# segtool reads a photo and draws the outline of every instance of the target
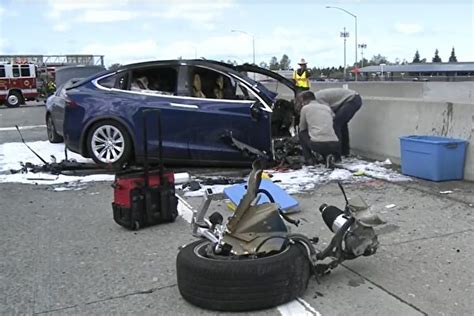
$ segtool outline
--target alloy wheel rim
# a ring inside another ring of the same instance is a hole
[[[8,101],[11,105],[15,105],[19,102],[19,98],[15,95],[12,95],[8,96]]]
[[[91,142],[91,146],[94,156],[100,161],[104,163],[114,163],[118,161],[124,153],[125,147],[124,138],[122,134],[119,129],[114,126],[110,125],[103,125],[95,130],[92,136]]]

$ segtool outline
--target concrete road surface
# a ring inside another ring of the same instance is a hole
[[[84,190],[56,192],[46,185],[0,184],[0,314],[86,315],[119,313],[161,315],[214,315],[219,314],[192,306],[181,298],[176,284],[175,261],[178,247],[194,240],[190,232],[190,225],[182,216],[174,223],[152,227],[135,232],[127,231],[113,222],[111,209],[112,189],[107,182],[89,184]],[[412,183],[396,184],[376,180],[362,184],[352,184],[345,187],[349,195],[362,195],[388,223],[378,229],[381,246],[374,256],[361,258],[344,264],[317,282],[313,277],[305,294],[296,301],[277,308],[250,313],[256,315],[470,315],[474,312],[474,245],[473,184],[464,182],[434,184],[418,181]],[[304,210],[293,217],[301,219],[302,225],[292,231],[321,237],[321,248],[331,235],[321,218],[317,209],[322,202],[343,206],[343,200],[336,183],[318,186],[313,192],[296,196]],[[43,125],[44,107],[21,107],[16,109],[0,109],[1,127],[6,128],[19,124]],[[25,138],[32,140],[46,140],[46,134],[43,128],[24,130]],[[17,141],[14,131],[0,130],[0,142]],[[225,202],[213,202],[210,212],[225,209]],[[197,207],[200,203],[200,198],[188,198],[189,203]],[[396,204],[394,208],[386,209],[387,204]],[[446,190],[451,190],[452,194],[439,194]]]

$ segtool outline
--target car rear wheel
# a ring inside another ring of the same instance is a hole
[[[129,134],[123,126],[115,121],[111,120],[106,120],[95,123],[88,134],[87,143],[88,150],[91,157],[97,164],[105,166],[121,167],[131,159],[132,153],[132,143]]]
[[[53,120],[51,115],[48,115],[46,121],[47,133],[49,142],[54,143],[59,143],[63,142],[63,137],[57,133],[56,129],[55,128]]]
[[[13,91],[9,93],[9,94],[6,101],[6,106],[10,108],[12,108],[19,107],[21,103],[22,97],[20,93],[16,91]]]

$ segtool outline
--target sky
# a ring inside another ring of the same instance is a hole
[[[474,61],[474,0],[378,0],[271,0],[84,0],[0,0],[0,54],[90,54],[105,55],[105,65],[116,63],[124,64],[147,60],[203,57],[207,59],[234,60],[239,63],[252,62],[254,41],[256,62],[269,62],[273,55],[280,59],[283,54],[288,55],[294,68],[301,58],[305,58],[311,68],[344,65],[344,40],[339,36],[345,26],[349,35],[346,48],[347,57],[346,64],[353,64],[355,59],[355,18],[340,10],[325,6],[335,6],[346,10],[357,16],[358,42],[368,45],[363,54],[368,60],[374,55],[381,54],[393,62],[397,60],[411,62],[416,50],[430,62],[437,48],[443,61],[447,61],[454,46],[458,61]]]

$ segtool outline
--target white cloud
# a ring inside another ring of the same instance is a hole
[[[408,35],[420,33],[423,31],[423,27],[421,25],[414,23],[396,23],[394,27],[397,32],[404,34],[408,34]]]
[[[136,12],[121,10],[87,10],[75,19],[79,22],[94,23],[102,23],[124,21],[130,20],[140,15]]]
[[[69,30],[70,29],[70,25],[66,23],[62,22],[59,22],[53,25],[53,30],[57,32],[65,32]]]
[[[0,37],[0,53],[3,54],[4,52],[4,48],[8,45],[9,41],[8,39],[4,37]]]
[[[129,20],[132,17],[133,13],[127,11],[119,10],[128,4],[128,0],[117,0],[113,1],[103,0],[48,0],[49,7],[45,14],[53,23],[52,27],[54,31],[61,32],[68,31],[71,27],[71,23],[76,22],[109,22]]]
[[[178,39],[168,42],[157,41],[152,37],[141,40],[133,40],[129,42],[115,42],[92,43],[84,47],[81,53],[105,55],[106,64],[119,63],[124,64],[147,60],[174,59],[181,57],[187,59],[204,57],[208,59],[225,60],[235,60],[240,63],[252,62],[252,37],[241,33],[234,33],[224,30],[223,32],[199,40],[187,39]],[[271,57],[276,56],[279,60],[284,53],[290,57],[293,68],[302,57],[308,61],[310,67],[326,65],[341,65],[343,61],[343,43],[339,37],[331,35],[323,37],[314,37],[311,30],[306,31],[284,27],[276,27],[263,36],[255,35],[256,60],[257,64],[263,61],[268,63]],[[353,64],[353,47],[348,45],[347,56],[347,63]],[[146,24],[142,27],[147,28],[151,26]]]
[[[0,6],[0,16],[2,16],[4,14],[5,10],[4,8]]]
[[[68,12],[72,12],[80,10],[91,9],[101,9],[106,7],[112,4],[108,1],[104,0],[50,0],[48,1],[50,8],[46,11],[48,12],[48,16],[54,19],[60,18],[63,13]]]
[[[221,16],[223,11],[236,6],[235,0],[197,1],[193,2],[174,0],[176,1],[168,1],[167,5],[158,7],[156,12],[152,13],[153,16],[169,19],[180,19],[190,21],[208,29],[214,28],[213,22]]]
[[[158,43],[153,40],[149,39],[140,41],[112,44],[114,43],[92,43],[84,46],[81,53],[88,54],[92,54],[105,55],[106,64],[120,63],[123,64],[147,60],[152,60],[157,59],[157,53],[159,49]]]

